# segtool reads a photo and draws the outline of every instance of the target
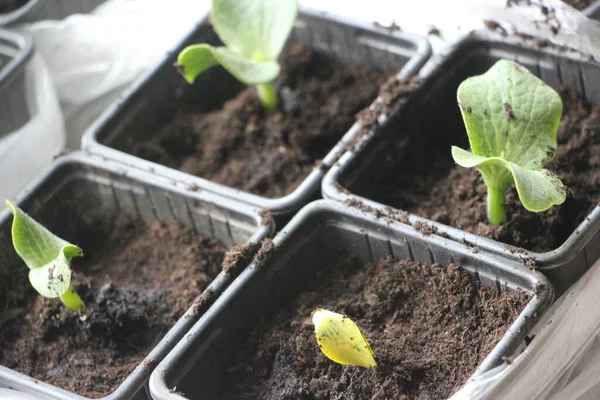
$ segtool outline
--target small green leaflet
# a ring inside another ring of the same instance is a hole
[[[30,270],[29,275],[30,282],[39,294],[46,297],[53,298],[62,296],[70,289],[70,285],[72,272],[70,266],[71,259],[76,256],[81,256],[83,252],[76,246],[71,244],[56,236],[17,207],[7,200],[6,204],[14,216],[12,227],[12,239],[14,248]]]
[[[255,85],[271,81],[275,79],[279,73],[280,67],[276,61],[269,61],[259,62],[232,52],[225,47],[216,47],[206,44],[199,44],[186,47],[179,55],[178,60],[178,64],[182,66],[182,73],[184,77],[189,83],[193,83],[198,76],[207,69],[216,65],[221,65],[233,76],[241,82],[247,85]]]
[[[557,146],[556,135],[562,112],[562,102],[559,95],[551,88],[519,64],[506,60],[500,60],[483,75],[467,78],[458,88],[457,97],[468,135],[472,153],[455,146],[452,147],[452,154],[456,163],[466,168],[475,167],[480,171],[487,186],[492,187],[504,192],[514,183],[523,206],[528,210],[538,212],[544,211],[554,205],[563,203],[566,198],[566,188],[559,178],[543,167],[555,157]]]
[[[276,78],[280,70],[277,59],[293,27],[297,12],[297,0],[212,0],[211,19],[215,31],[226,46],[215,47],[208,44],[199,44],[188,46],[179,54],[177,62],[186,80],[191,83],[205,70],[219,64],[241,82],[250,85],[256,85],[271,82]]]

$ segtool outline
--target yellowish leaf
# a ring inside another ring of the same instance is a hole
[[[373,368],[377,366],[374,354],[369,344],[356,324],[346,316],[323,309],[316,309],[312,315],[312,320],[315,327],[316,338],[320,348],[325,355],[330,359],[340,364],[347,365],[359,366],[367,368]]]

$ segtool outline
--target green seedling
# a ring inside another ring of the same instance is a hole
[[[466,79],[458,88],[457,98],[466,128],[472,153],[453,145],[452,155],[456,163],[467,168],[475,167],[481,174],[488,190],[487,210],[490,224],[496,227],[507,222],[505,207],[505,193],[514,182],[521,203],[528,211],[541,212],[566,200],[566,188],[557,176],[543,167],[556,156],[557,143],[556,136],[562,112],[562,102],[560,96],[551,88],[519,64],[506,60],[500,60],[484,74]]]
[[[329,359],[340,364],[345,365],[360,366],[366,368],[373,368],[377,366],[374,354],[368,342],[361,332],[357,325],[351,319],[346,316],[323,309],[317,309],[312,314],[312,320],[315,327],[315,333],[318,344],[321,350]]]
[[[85,306],[82,300],[70,284],[72,273],[70,266],[71,258],[82,255],[81,249],[56,236],[17,207],[7,200],[6,203],[13,215],[12,234],[13,245],[17,253],[30,269],[29,276],[30,283],[37,292],[44,297],[53,298],[59,297],[65,306],[74,311],[82,310]]]
[[[225,46],[215,47],[208,44],[196,44],[187,47],[179,54],[177,64],[186,80],[191,84],[204,71],[219,64],[243,84],[256,86],[261,103],[268,112],[277,108],[277,95],[272,82],[281,71],[277,59],[292,29],[297,12],[297,0],[212,0],[211,21],[216,32]]]

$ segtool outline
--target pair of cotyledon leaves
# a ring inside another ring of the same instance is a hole
[[[212,0],[211,21],[217,34],[225,46],[216,47],[208,44],[197,44],[186,47],[179,55],[178,63],[186,80],[191,83],[205,70],[220,64],[239,81],[248,85],[257,85],[273,81],[279,73],[280,69],[277,59],[293,27],[297,12],[297,0]]]
[[[566,188],[557,176],[542,167],[555,157],[557,145],[556,135],[562,112],[562,101],[557,93],[528,70],[515,62],[501,59],[483,75],[472,77],[462,82],[456,94],[468,134],[472,153],[453,145],[452,152],[454,160],[463,167],[475,167],[480,171],[487,186],[504,192],[514,183],[523,206],[528,210],[538,212],[545,210],[556,204],[561,204],[566,198]]]

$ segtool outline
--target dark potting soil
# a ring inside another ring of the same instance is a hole
[[[556,158],[546,167],[556,173],[568,187],[567,200],[562,205],[553,207],[542,213],[529,212],[522,207],[514,187],[508,191],[506,199],[506,210],[509,222],[503,226],[495,228],[487,223],[487,189],[478,171],[457,166],[452,159],[448,140],[455,145],[468,149],[467,135],[462,123],[458,129],[452,125],[440,126],[435,121],[429,129],[437,129],[450,139],[437,141],[428,141],[426,146],[417,136],[424,137],[411,131],[409,136],[416,137],[414,146],[408,139],[403,144],[401,149],[385,160],[387,164],[383,172],[371,177],[368,186],[357,193],[390,206],[479,235],[537,252],[547,251],[560,247],[600,200],[600,105],[591,106],[583,102],[577,94],[566,90],[561,92],[563,103],[563,115],[558,132],[558,148]],[[456,106],[456,114],[460,117],[460,112]],[[421,115],[416,119],[430,117]]]
[[[86,304],[86,309],[79,314],[66,310],[58,299],[47,299],[39,296],[30,286],[25,265],[18,273],[9,275],[9,290],[0,294],[0,305],[4,305],[0,313],[0,364],[43,381],[88,397],[102,397],[116,389],[192,304],[196,298],[202,300],[202,292],[219,272],[226,250],[219,242],[197,236],[194,232],[176,225],[169,226],[157,224],[147,226],[128,217],[120,217],[112,230],[105,232],[106,238],[98,247],[89,250],[83,259],[74,259],[74,286]]]
[[[519,291],[497,293],[476,283],[458,267],[452,265],[445,269],[436,264],[431,266],[412,261],[400,261],[389,258],[364,266],[353,256],[333,268],[323,268],[306,291],[277,311],[269,321],[263,321],[252,332],[240,353],[229,366],[224,382],[224,400],[257,399],[265,400],[358,399],[444,399],[461,386],[500,339],[528,302],[529,295]],[[373,369],[342,366],[331,361],[322,354],[316,342],[310,314],[319,307],[347,315],[355,321],[369,342],[376,356],[378,366]]]
[[[578,10],[582,10],[586,8],[596,1],[597,0],[561,0],[565,3],[569,5]]]
[[[375,100],[379,86],[386,80],[381,70],[365,65],[347,66],[300,43],[293,43],[285,48],[281,58],[282,70],[275,85],[280,98],[278,111],[271,114],[265,114],[259,101],[254,87],[246,87],[221,107],[210,112],[204,112],[195,104],[179,100],[178,109],[173,118],[157,129],[148,142],[134,144],[131,150],[137,156],[216,182],[268,197],[279,197],[291,193],[354,123],[356,113]]]
[[[28,0],[0,0],[0,14],[2,14],[14,11],[18,9],[30,1]]]

